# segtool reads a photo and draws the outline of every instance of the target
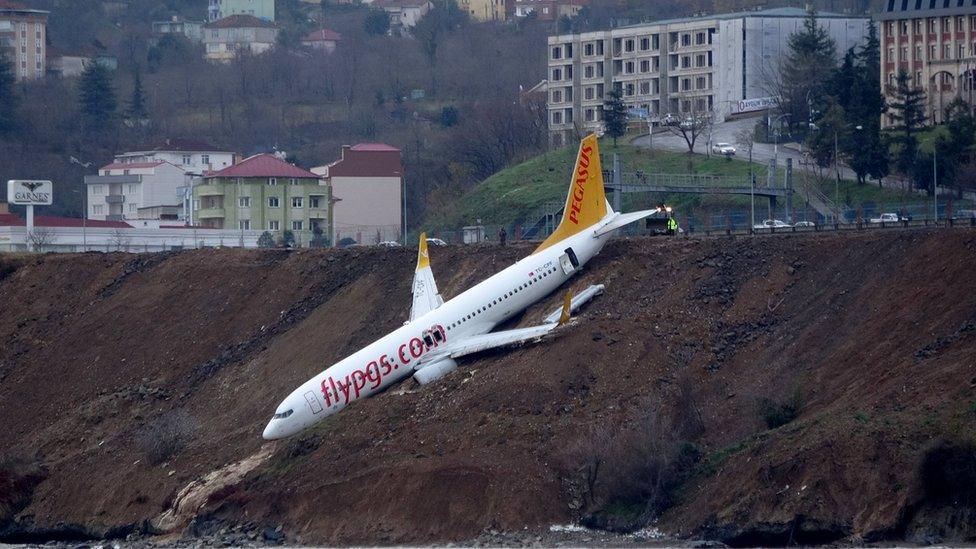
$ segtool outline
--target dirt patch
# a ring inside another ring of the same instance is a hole
[[[965,284],[976,266],[976,232],[953,230],[713,239],[621,239],[610,244],[571,285],[576,289],[603,282],[607,291],[579,313],[577,322],[544,343],[466,360],[456,372],[427,387],[402,386],[350,408],[297,437],[276,444],[268,460],[188,507],[192,531],[206,532],[209,524],[238,525],[242,534],[318,544],[443,542],[478,539],[487,532],[544,532],[550,525],[577,522],[586,512],[571,450],[595,431],[624,432],[648,417],[666,417],[676,446],[696,459],[656,526],[681,537],[711,536],[734,544],[817,543],[838,539],[966,539],[969,533],[950,524],[968,519],[932,502],[922,467],[936,440],[972,440],[976,418],[974,330],[976,295]],[[0,281],[0,302],[12,304],[0,318],[0,410],[0,448],[37,454],[46,472],[15,519],[40,531],[64,522],[94,533],[138,525],[176,506],[188,484],[261,451],[260,431],[280,399],[307,378],[401,324],[408,314],[413,255],[409,250],[352,249],[300,252],[204,250],[134,258],[123,254],[51,255],[27,259]],[[431,264],[446,299],[530,252],[526,247],[434,249]],[[195,429],[161,461],[150,455],[140,435],[177,410]],[[559,305],[553,294],[512,325],[530,325]],[[789,421],[766,422],[761,403],[791,404]]]

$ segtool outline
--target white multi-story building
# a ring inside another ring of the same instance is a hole
[[[85,177],[88,196],[87,217],[91,219],[115,221],[128,220],[152,220],[175,221],[187,218],[188,206],[186,200],[193,183],[208,172],[224,169],[234,164],[234,153],[220,150],[208,144],[192,140],[177,139],[169,140],[152,150],[128,152],[117,155],[112,163],[100,168],[98,175]]]
[[[256,55],[272,49],[276,43],[278,30],[275,23],[249,15],[238,15],[229,16],[205,25],[203,40],[205,47],[205,58],[213,61],[228,62],[234,59],[239,51],[245,51]]]
[[[250,15],[268,21],[275,22],[275,0],[209,0],[208,5],[208,21],[213,22],[234,15]]]
[[[571,141],[577,133],[602,129],[602,109],[608,91],[618,88],[627,106],[645,108],[654,116],[708,113],[719,122],[731,114],[768,108],[774,94],[772,79],[788,51],[788,36],[802,28],[806,12],[795,7],[766,10],[669,20],[586,33],[552,36],[548,38],[548,123],[552,145],[561,146]],[[861,43],[867,34],[869,18],[820,13],[817,22],[836,42],[838,55]]]

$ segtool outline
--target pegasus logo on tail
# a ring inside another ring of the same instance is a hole
[[[582,208],[582,203],[585,193],[585,186],[588,176],[588,171],[590,155],[592,147],[586,146],[581,149],[578,162],[578,167],[572,193],[572,200],[569,215],[569,219],[574,225],[579,225],[579,213]]]

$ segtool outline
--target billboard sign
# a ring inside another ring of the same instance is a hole
[[[778,97],[766,97],[764,98],[744,99],[733,103],[738,108],[733,112],[740,113],[759,111],[769,109],[777,106],[778,102]]]
[[[51,205],[53,202],[53,185],[51,181],[41,180],[8,180],[8,188],[7,199],[10,204],[21,205],[36,206]]]

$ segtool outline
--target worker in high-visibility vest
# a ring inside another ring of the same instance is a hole
[[[677,233],[678,225],[676,219],[673,217],[669,217],[667,223],[667,231],[669,235],[674,235]]]

